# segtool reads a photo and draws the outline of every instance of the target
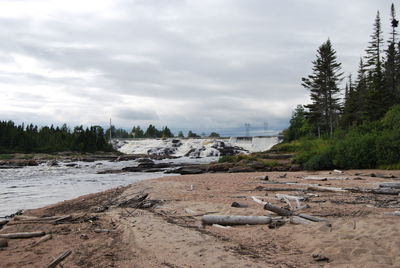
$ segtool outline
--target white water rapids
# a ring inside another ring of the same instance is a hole
[[[38,166],[28,166],[17,169],[0,169],[0,218],[13,213],[20,209],[36,208],[77,197],[86,194],[93,193],[113,188],[130,184],[140,180],[167,176],[167,174],[159,173],[129,173],[107,174],[97,174],[97,172],[112,169],[120,169],[130,166],[135,166],[139,163],[135,161],[112,162],[108,161],[97,161],[95,162],[73,162],[78,165],[74,167],[67,166],[68,162],[60,162],[58,166],[49,166],[45,163]],[[176,159],[167,159],[154,162],[158,163],[163,162],[186,163],[208,163],[212,161],[218,160],[219,151],[212,147],[214,140],[210,139],[183,139],[179,147],[176,147],[175,156],[180,156],[185,155],[189,150],[199,151],[202,158],[195,158],[183,157]],[[172,140],[154,140],[122,141],[121,151],[127,153],[145,154],[150,150],[157,150],[172,146]],[[225,143],[243,148],[249,151],[262,151],[268,149],[279,141],[275,136],[267,139],[261,140],[253,139],[252,141],[248,139],[224,140]]]

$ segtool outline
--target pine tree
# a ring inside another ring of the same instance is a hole
[[[398,21],[396,18],[394,3],[391,6],[391,26],[392,30],[391,33],[391,37],[389,41],[389,45],[386,51],[385,74],[386,85],[390,93],[394,97],[392,100],[392,104],[396,103],[398,98],[397,90],[398,78],[399,69],[398,58],[399,60],[398,52],[396,49],[397,38],[397,34],[396,29],[398,26]]]
[[[347,128],[357,123],[357,114],[358,104],[359,100],[358,95],[352,80],[352,76],[351,73],[348,77],[348,81],[346,84],[346,89],[345,100],[344,104],[343,111],[340,121],[342,127]]]
[[[337,124],[340,111],[339,96],[340,90],[338,85],[342,79],[341,64],[337,62],[336,52],[332,47],[330,40],[329,39],[319,47],[316,55],[317,59],[313,63],[313,73],[306,78],[302,78],[302,85],[309,90],[312,103],[304,107],[309,108],[309,120],[314,126],[318,133],[318,136],[329,133],[331,136]]]
[[[373,33],[371,36],[370,44],[366,50],[366,59],[367,81],[368,93],[366,97],[366,102],[365,111],[366,115],[369,120],[377,120],[381,118],[390,107],[393,99],[393,96],[385,85],[382,64],[382,54],[383,36],[381,28],[381,23],[379,11],[378,10],[374,25]]]

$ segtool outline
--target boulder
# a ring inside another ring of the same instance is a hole
[[[249,166],[236,166],[231,168],[227,171],[230,173],[249,172],[254,172],[255,170],[255,169]]]

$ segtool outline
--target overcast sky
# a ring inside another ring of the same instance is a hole
[[[261,128],[266,121],[270,130],[281,130],[287,126],[292,111],[296,105],[309,103],[308,92],[300,86],[301,77],[309,75],[317,47],[330,38],[345,72],[356,72],[359,59],[367,45],[376,13],[380,9],[385,36],[387,40],[391,1],[371,0],[166,0],[0,0],[0,120],[13,120],[19,123],[85,125],[107,125],[110,117],[116,126],[129,129],[134,125],[146,126],[151,123],[159,127],[166,125],[175,130],[216,131],[229,134],[233,131],[243,134],[245,123],[251,123],[252,129]]]

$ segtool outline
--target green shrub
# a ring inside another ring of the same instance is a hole
[[[376,138],[376,151],[377,163],[381,165],[386,165],[399,163],[400,159],[400,132],[396,130],[389,131],[384,131],[383,133]]]
[[[339,168],[347,169],[366,168],[375,168],[377,163],[376,148],[377,133],[361,134],[353,133],[340,140],[337,141],[334,147],[334,159],[333,164]]]
[[[221,156],[218,161],[218,163],[233,163],[238,161],[238,156],[234,156],[226,155],[225,156]]]
[[[334,168],[333,161],[333,157],[331,152],[325,152],[317,154],[316,154],[310,157],[304,164],[304,168],[307,170],[325,170],[332,169]]]
[[[400,129],[400,105],[396,105],[389,109],[389,110],[382,119],[381,122],[384,128],[385,127],[387,129]]]

